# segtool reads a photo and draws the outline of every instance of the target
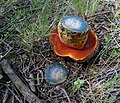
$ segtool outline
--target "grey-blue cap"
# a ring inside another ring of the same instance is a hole
[[[67,16],[63,17],[60,21],[60,22],[64,28],[65,28],[74,32],[78,32],[82,33],[86,32],[88,28],[88,24],[85,20],[80,17],[76,16]]]
[[[47,67],[45,71],[45,79],[48,83],[56,85],[56,84],[64,82],[66,80],[69,70],[63,65],[59,63],[56,62],[52,64]]]

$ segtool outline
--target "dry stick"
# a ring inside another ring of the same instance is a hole
[[[29,88],[27,87],[26,86],[21,80],[15,73],[11,67],[8,63],[7,60],[3,59],[0,63],[3,69],[3,70],[8,76],[9,77],[16,87],[25,98],[29,103],[42,103],[42,102],[35,94],[31,92]]]
[[[1,41],[10,49],[3,55],[0,55],[0,60],[1,60],[9,54],[12,49],[12,47],[1,39],[0,40]]]
[[[69,103],[71,103],[70,99],[66,91],[64,90],[66,89],[61,88],[61,89],[65,94],[67,98]]]
[[[6,102],[8,98],[8,88],[5,92],[2,103],[6,103]]]
[[[18,97],[13,91],[13,90],[8,87],[7,88],[13,95],[11,96],[14,96],[18,102],[19,101],[21,103],[21,101]],[[5,103],[4,101],[3,103]]]

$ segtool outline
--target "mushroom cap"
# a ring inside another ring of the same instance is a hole
[[[80,17],[76,16],[66,16],[60,20],[60,24],[65,28],[74,32],[82,32],[82,33],[86,32],[88,28],[88,24],[85,20]]]
[[[64,82],[66,80],[68,72],[69,72],[67,68],[61,64],[56,62],[56,63],[50,65],[46,68],[45,73],[45,78],[48,83],[56,85],[56,84]]]
[[[98,47],[98,43],[99,44],[97,35],[95,34],[93,30],[88,30],[88,38],[83,48],[81,49],[75,49],[67,46],[63,43],[61,41],[58,34],[58,29],[56,28],[53,32],[50,37],[50,41],[54,49],[54,52],[58,55],[64,57],[69,57],[75,60],[78,60],[83,61],[92,56]]]

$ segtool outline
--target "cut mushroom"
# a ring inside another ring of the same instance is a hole
[[[66,45],[61,41],[59,37],[58,28],[56,28],[53,32],[50,37],[50,41],[54,49],[54,52],[58,55],[63,57],[67,57],[67,56],[75,60],[79,60],[82,61],[92,56],[97,49],[98,48],[98,44],[99,44],[97,35],[95,34],[93,30],[88,30],[88,38],[83,48],[81,49],[75,49],[70,47]]]

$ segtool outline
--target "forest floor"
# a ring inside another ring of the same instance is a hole
[[[44,0],[39,1],[35,0],[36,1],[26,0],[21,2],[16,0],[10,1],[11,0],[6,1],[2,0],[0,3],[1,9],[0,20],[1,18],[0,25],[1,29],[0,30],[0,65],[1,63],[0,72],[0,99],[1,103],[27,103],[27,99],[30,97],[25,97],[26,93],[21,93],[21,89],[18,89],[15,83],[20,79],[24,83],[26,87],[23,89],[27,88],[40,99],[40,103],[102,103],[120,103],[120,14],[115,9],[117,5],[113,2],[100,2],[99,9],[96,14],[91,16],[86,19],[90,27],[95,32],[99,39],[99,47],[98,51],[93,58],[83,63],[74,60],[68,57],[61,57],[55,54],[53,49],[49,41],[49,38],[52,32],[56,27],[61,17],[65,15],[75,15],[67,4],[67,0],[66,0],[61,3],[62,0],[58,1],[54,0],[49,0],[44,2]],[[52,85],[46,82],[44,75],[46,67],[55,62],[58,62],[66,66],[69,70],[69,74],[66,81],[58,85]],[[18,79],[12,81],[10,77],[5,72],[4,67],[2,64],[5,59],[8,65],[6,68],[11,67]],[[117,9],[120,9],[119,3]],[[79,82],[84,81],[83,84]],[[22,82],[18,82],[18,86],[19,84]],[[79,84],[75,84],[76,81]],[[42,7],[39,5],[43,5]]]

